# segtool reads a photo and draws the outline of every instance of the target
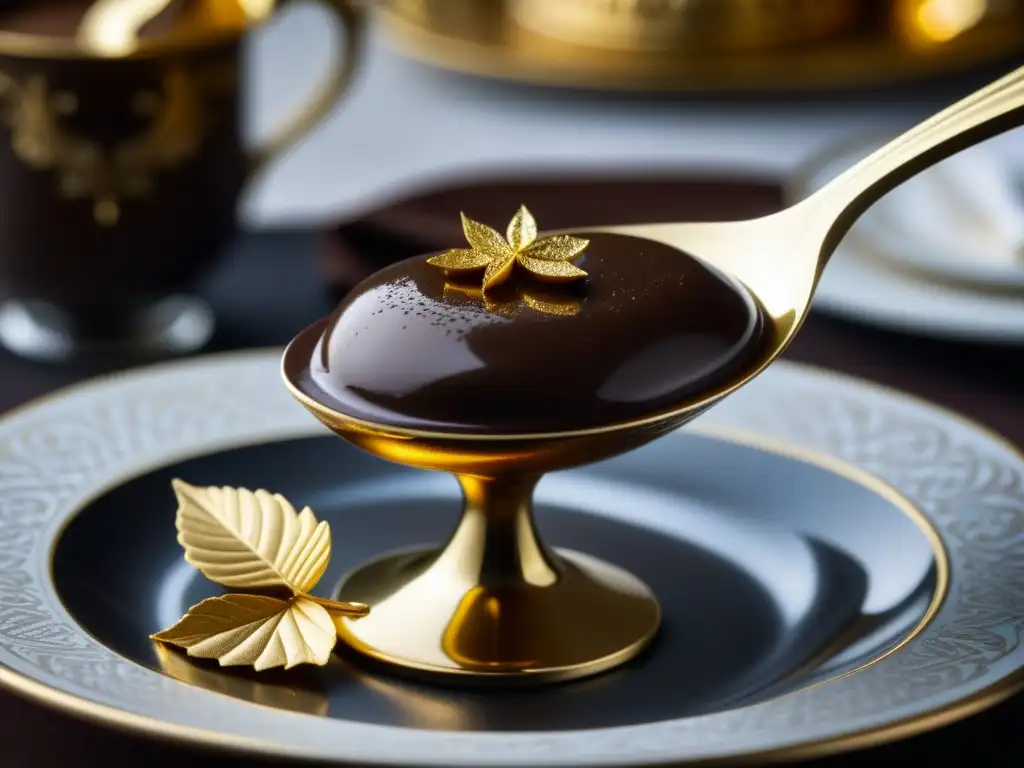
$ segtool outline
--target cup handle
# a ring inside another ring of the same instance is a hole
[[[325,76],[307,102],[280,125],[260,145],[249,152],[248,177],[252,178],[281,154],[297,143],[332,111],[347,89],[360,58],[366,24],[366,14],[362,0],[310,0],[332,12],[337,18],[337,27],[343,48],[341,52],[334,45],[332,60]]]

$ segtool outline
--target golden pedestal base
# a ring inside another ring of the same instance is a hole
[[[460,477],[467,498],[466,509],[457,530],[444,548],[392,554],[365,565],[345,579],[338,592],[340,599],[372,605],[370,615],[355,620],[336,618],[339,638],[355,650],[379,661],[421,674],[500,682],[553,682],[597,674],[633,658],[648,644],[660,624],[660,609],[651,591],[640,580],[619,568],[578,552],[552,552],[536,537],[528,501],[537,479],[499,482]]]

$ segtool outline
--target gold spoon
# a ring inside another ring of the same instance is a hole
[[[328,322],[323,320],[300,333],[285,350],[281,369],[291,394],[338,436],[376,456],[407,466],[455,473],[464,493],[463,517],[443,547],[385,555],[352,571],[337,590],[337,599],[371,605],[369,614],[358,620],[336,619],[339,636],[348,647],[393,667],[448,680],[530,682],[565,680],[598,673],[630,660],[650,642],[660,625],[661,614],[655,594],[638,578],[619,567],[584,554],[549,548],[540,537],[531,512],[533,491],[544,473],[601,460],[640,446],[683,425],[760,374],[786,349],[806,318],[819,277],[845,233],[863,211],[892,188],[945,157],[1024,122],[1024,66],[899,137],[808,198],[782,212],[759,219],[729,223],[663,224],[588,229],[659,241],[705,261],[742,282],[759,300],[770,321],[763,351],[725,383],[698,396],[628,421],[566,431],[531,434],[462,433],[420,430],[362,420],[311,396],[305,385],[312,353]],[[578,503],[588,504],[584,486]]]

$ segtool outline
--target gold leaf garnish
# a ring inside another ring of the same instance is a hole
[[[365,605],[330,601],[306,594],[317,584],[328,564],[331,552],[330,528],[326,521],[318,522],[308,506],[299,514],[283,496],[260,489],[254,492],[243,488],[219,487],[196,487],[175,478],[172,483],[178,502],[176,521],[179,542],[184,549],[186,561],[215,583],[234,588],[253,590],[281,589],[314,601],[336,612],[363,615],[367,610]]]
[[[318,523],[308,506],[299,514],[284,497],[262,490],[252,491],[227,487],[196,488],[176,478],[171,482],[179,503],[176,520],[179,542],[185,550],[185,559],[212,581],[229,587],[256,588],[284,587],[293,592],[303,593],[315,586],[329,563],[331,546],[329,525],[326,521]]]
[[[284,599],[258,595],[237,594],[206,599],[189,609],[188,613],[175,625],[151,638],[187,649],[189,656],[217,660],[221,666],[252,665],[257,671],[278,667],[288,669],[301,664],[326,665],[336,642],[336,630],[330,615],[325,608],[304,597]]]
[[[586,277],[588,273],[570,263],[590,244],[588,240],[565,235],[552,236],[537,240],[537,227],[535,219],[525,206],[521,206],[508,225],[505,240],[494,230],[461,214],[464,233],[471,249],[451,249],[428,259],[428,263],[460,276],[483,269],[482,290],[486,291],[506,281],[512,274],[517,264],[538,279],[551,282],[565,282]]]
[[[533,244],[537,236],[537,226],[534,218],[524,206],[520,206],[507,228],[506,237],[512,249],[518,252],[524,250]]]
[[[470,219],[461,213],[464,234],[472,249],[497,254],[511,249],[497,231],[488,226]]]
[[[488,265],[485,272],[483,282],[483,290],[485,291],[502,283],[510,277],[516,262],[516,254],[510,251],[507,255],[492,260]]]
[[[554,235],[546,238],[532,245],[522,254],[522,258],[544,261],[555,263],[569,262],[580,254],[589,244],[588,240],[566,235]]]
[[[485,267],[490,263],[491,257],[483,252],[470,249],[452,249],[429,259],[429,263],[443,268],[453,273],[475,271]]]
[[[327,522],[318,522],[308,507],[298,514],[285,497],[262,490],[211,486],[198,488],[175,478],[172,483],[178,502],[175,527],[187,561],[215,583],[254,591],[271,590],[279,594],[231,594],[204,600],[192,607],[178,623],[150,638],[187,649],[189,656],[217,659],[222,666],[251,665],[257,670],[302,664],[325,665],[337,639],[333,613],[357,619],[370,611],[365,604],[335,601],[308,594],[326,570],[331,551],[330,530]]]
[[[586,272],[567,262],[528,258],[523,258],[523,264],[534,274],[542,277],[552,282],[568,282],[586,276]]]

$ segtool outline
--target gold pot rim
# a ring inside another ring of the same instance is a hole
[[[381,0],[375,9],[389,46],[414,60],[457,73],[536,86],[606,91],[706,93],[713,94],[796,92],[894,86],[990,66],[1015,54],[1024,44],[1024,25],[986,20],[951,41],[930,47],[912,46],[900,41],[889,26],[874,31],[870,24],[864,35],[839,35],[828,45],[813,43],[725,55],[715,52],[606,50],[567,42],[552,43],[549,38],[513,22],[503,3],[478,4],[477,0],[446,0],[451,13],[427,16],[411,3],[423,0]]]
[[[595,48],[636,52],[682,49],[727,52],[755,51],[822,41],[849,33],[865,20],[864,7],[856,0],[787,0],[782,6],[765,4],[762,0],[708,0],[677,5],[666,1],[646,8],[637,3],[616,5],[592,0],[552,3],[545,0],[512,0],[508,6],[508,16],[518,24],[553,39]],[[562,26],[562,30],[548,29],[549,25]]]
[[[149,58],[211,47],[240,38],[250,29],[261,25],[271,17],[280,5],[280,0],[236,0],[228,5],[218,5],[218,10],[228,10],[228,14],[218,19],[195,17],[190,19],[175,32],[152,38],[141,38],[130,51],[116,54],[106,53],[83,46],[72,36],[60,36],[16,31],[0,28],[0,56],[43,59],[113,61]]]

